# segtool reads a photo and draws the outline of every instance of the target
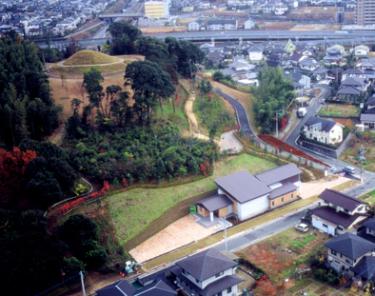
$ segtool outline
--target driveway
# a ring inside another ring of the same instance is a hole
[[[129,252],[138,263],[141,263],[164,254],[188,244],[206,237],[222,229],[221,226],[217,224],[207,228],[197,223],[196,218],[191,215],[187,215],[171,224],[133,249]]]
[[[326,189],[330,189],[347,182],[351,180],[345,177],[339,176],[333,176],[330,179],[326,178],[315,181],[307,182],[305,183],[301,183],[300,192],[299,196],[303,199],[305,199],[314,196],[319,195]]]

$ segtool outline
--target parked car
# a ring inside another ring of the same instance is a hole
[[[296,225],[295,228],[297,231],[302,232],[304,233],[309,231],[309,225],[305,223],[300,223]]]
[[[350,166],[346,166],[343,171],[348,174],[350,175],[354,175],[356,172],[355,168],[354,168]]]

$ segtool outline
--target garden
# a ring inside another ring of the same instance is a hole
[[[250,262],[264,272],[265,276],[260,279],[255,291],[256,295],[277,295],[274,293],[282,291],[286,292],[293,287],[295,282],[293,278],[298,268],[303,268],[308,265],[311,256],[316,253],[327,238],[322,234],[313,232],[303,233],[298,232],[294,229],[289,229],[281,233],[261,242],[251,246],[239,252],[238,255]]]
[[[360,113],[360,110],[358,106],[346,104],[326,104],[320,109],[319,114],[320,116],[325,117],[345,118],[358,117]]]
[[[363,169],[371,171],[375,171],[375,133],[370,131],[362,132],[356,132],[350,140],[347,148],[341,156],[340,158],[345,161],[357,166],[363,166]]]

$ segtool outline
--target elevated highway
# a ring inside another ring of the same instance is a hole
[[[173,37],[182,40],[188,40],[194,42],[206,42],[214,40],[217,42],[234,41],[275,41],[290,40],[288,39],[299,41],[324,41],[350,44],[352,42],[375,42],[375,33],[373,30],[333,31],[296,31],[274,30],[238,30],[236,31],[208,31],[186,32],[175,32],[151,34],[143,34],[146,36],[151,36],[162,39],[169,37]],[[83,39],[76,42],[83,48],[92,47],[105,44],[108,40],[108,38],[98,38],[94,39]],[[50,39],[50,46],[58,48],[63,47],[70,43],[72,41],[64,38]],[[46,40],[36,40],[34,41],[42,47],[48,46]]]

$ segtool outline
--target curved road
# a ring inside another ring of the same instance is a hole
[[[235,110],[238,123],[240,126],[240,131],[243,135],[251,140],[259,140],[256,134],[252,128],[249,122],[245,108],[243,107],[241,103],[231,96],[217,88],[214,88],[213,91],[216,94],[222,97],[231,104],[231,105],[234,109]]]

